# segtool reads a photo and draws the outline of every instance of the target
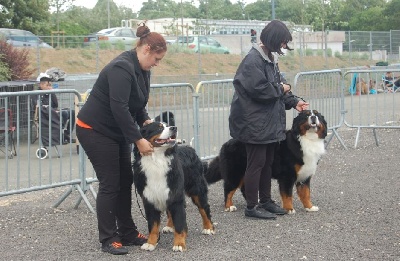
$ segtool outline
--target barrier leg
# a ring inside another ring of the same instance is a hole
[[[70,186],[72,187],[63,194],[65,195],[62,195],[60,199],[53,205],[53,208],[57,208],[72,192],[73,190],[73,186]]]
[[[379,141],[377,135],[376,130],[377,129],[373,128],[373,132],[376,144],[376,146],[379,146]]]
[[[361,128],[359,127],[358,126],[357,131],[356,138],[354,148],[357,148],[357,146],[359,138]]]
[[[90,211],[94,214],[96,213],[93,208],[89,201],[84,192],[80,187],[81,186],[76,185],[76,187],[81,196],[81,197],[85,202]]]

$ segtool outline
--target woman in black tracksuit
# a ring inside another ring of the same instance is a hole
[[[96,202],[99,236],[103,251],[116,255],[127,254],[128,250],[123,246],[136,245],[141,245],[146,242],[146,237],[139,233],[131,215],[131,208],[133,176],[131,165],[131,144],[135,143],[141,155],[147,155],[153,152],[152,145],[145,139],[141,137],[138,126],[146,125],[151,121],[145,108],[148,102],[150,87],[150,71],[153,66],[157,66],[166,53],[167,47],[165,39],[158,33],[150,32],[148,27],[143,24],[137,28],[138,41],[136,47],[132,50],[124,52],[117,57],[104,67],[94,85],[86,102],[78,114],[76,134],[81,144],[93,166],[99,181],[99,189]]]
[[[293,39],[288,29],[282,21],[272,20],[262,31],[260,37],[261,44],[253,44],[253,47],[242,61],[236,73],[233,83],[235,90],[231,106],[229,121],[230,133],[233,138],[245,143],[247,154],[247,166],[244,179],[247,207],[245,211],[245,216],[266,219],[275,219],[277,214],[286,214],[285,210],[276,204],[271,198],[271,191],[272,165],[276,148],[280,141],[285,140],[286,118],[285,109],[296,108],[299,112],[307,108],[308,104],[295,98],[290,91],[290,86],[282,76],[279,70],[276,53],[282,55],[281,48],[292,50],[286,44]]]

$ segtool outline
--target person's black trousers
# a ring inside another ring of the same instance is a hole
[[[133,174],[131,164],[131,145],[127,143],[120,143],[96,131],[76,126],[76,131],[77,137],[92,164],[99,182],[99,189],[96,204],[99,234],[99,239],[101,243],[110,243],[116,241],[120,242],[120,239],[126,235],[134,232],[137,228],[132,218],[131,209]]]
[[[275,152],[277,149],[278,143],[271,143],[269,144],[246,144],[247,158],[247,167],[245,173],[244,179],[245,189],[245,194],[248,208],[252,208],[258,204],[258,202],[265,203],[271,199],[271,188],[272,170],[272,166],[274,159]]]

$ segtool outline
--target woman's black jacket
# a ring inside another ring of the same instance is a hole
[[[150,88],[150,72],[141,69],[137,56],[136,49],[124,52],[110,62],[100,73],[86,102],[79,112],[77,116],[80,120],[89,125],[96,131],[117,141],[132,143],[142,138],[138,128],[147,120],[150,119],[145,108],[148,101]]]
[[[285,109],[295,108],[298,101],[290,92],[285,94],[283,92],[282,83],[286,83],[279,70],[277,62],[277,55],[273,62],[269,59],[260,46],[254,44],[252,48],[240,64],[236,73],[233,83],[235,90],[231,106],[229,120],[230,133],[232,137],[245,143],[256,144],[266,144],[281,141],[285,139],[286,122],[286,114]]]

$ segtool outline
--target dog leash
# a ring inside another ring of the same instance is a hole
[[[135,192],[137,204],[139,208],[141,214],[143,218],[147,221],[147,220],[144,214],[143,213],[142,207],[141,206],[139,202],[139,199],[136,186],[135,187]]]

